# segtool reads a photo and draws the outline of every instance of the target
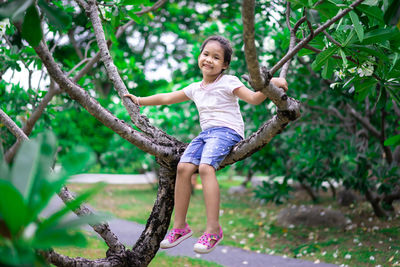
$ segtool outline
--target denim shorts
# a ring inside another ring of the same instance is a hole
[[[191,163],[195,165],[206,164],[212,166],[216,169],[218,169],[219,165],[223,160],[230,152],[233,146],[241,140],[242,138],[237,132],[232,129],[225,127],[214,127],[203,131],[195,138],[193,139],[184,152],[179,162],[186,163]]]

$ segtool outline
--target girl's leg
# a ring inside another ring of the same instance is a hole
[[[220,200],[220,194],[219,185],[216,177],[215,168],[207,164],[200,164],[199,169],[199,173],[202,181],[203,191],[206,208],[207,221],[206,232],[212,234],[219,234],[220,232],[219,218]]]
[[[186,223],[186,217],[190,199],[191,193],[191,177],[198,167],[191,163],[179,163],[177,169],[177,174],[175,188],[175,196],[174,198],[175,202],[174,206],[175,210],[174,224],[173,228],[181,229],[185,227]]]

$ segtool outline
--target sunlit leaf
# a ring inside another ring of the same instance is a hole
[[[27,202],[30,197],[31,191],[33,186],[35,182],[35,178],[38,166],[39,155],[40,151],[40,144],[36,141],[30,140],[22,143],[22,144],[16,156],[11,172],[11,180],[13,184],[20,192]]]
[[[364,31],[363,27],[360,22],[358,16],[354,11],[350,11],[349,14],[356,32],[359,40],[362,42],[364,38]]]

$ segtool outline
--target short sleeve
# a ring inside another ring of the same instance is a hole
[[[228,75],[226,81],[226,85],[230,92],[232,92],[236,89],[243,86],[245,85],[240,81],[238,77],[232,75]]]
[[[193,100],[193,87],[194,89],[193,83],[189,85],[182,89],[186,95],[189,99]]]

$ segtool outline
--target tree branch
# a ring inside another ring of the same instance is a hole
[[[7,128],[17,139],[18,140],[28,140],[28,138],[25,134],[18,126],[4,111],[0,109],[0,120]]]
[[[133,122],[137,127],[151,138],[154,143],[176,142],[176,139],[168,135],[163,131],[155,127],[150,124],[148,118],[140,114],[138,105],[124,96],[128,91],[119,74],[108,49],[102,25],[97,10],[96,1],[92,0],[89,0],[86,9],[91,21],[99,48],[101,56],[101,59],[104,64],[109,78],[121,99]]]
[[[368,119],[364,117],[360,114],[352,107],[348,104],[346,106],[349,111],[350,115],[351,115],[358,121],[371,133],[379,140],[381,139],[381,135],[379,131],[370,123]]]
[[[270,71],[272,76],[277,70],[278,70],[290,59],[302,48],[307,44],[316,36],[326,29],[334,23],[343,17],[357,6],[363,2],[365,0],[357,0],[350,5],[349,8],[344,9],[331,19],[326,22],[315,30],[314,33],[309,35],[305,38],[299,43],[291,50],[276,64],[272,67]]]
[[[145,135],[135,130],[130,126],[117,118],[104,108],[84,90],[66,77],[54,60],[47,47],[42,41],[35,49],[36,52],[46,67],[50,76],[58,83],[60,87],[68,93],[70,97],[78,102],[91,114],[106,126],[111,129],[125,139],[144,151],[153,155],[163,155],[167,158],[171,158],[175,159],[181,154],[176,151],[180,151],[183,145],[180,141],[166,144],[160,144],[160,142],[154,142],[154,140],[150,139]]]

